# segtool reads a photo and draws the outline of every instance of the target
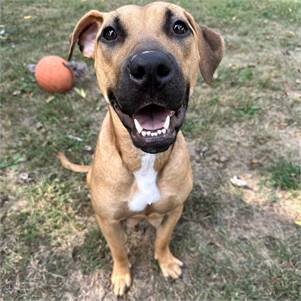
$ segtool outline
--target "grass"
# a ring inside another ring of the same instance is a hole
[[[269,168],[268,171],[270,172],[270,176],[269,180],[272,186],[283,190],[296,190],[301,188],[301,165],[294,164],[291,162],[282,159],[273,163]]]
[[[172,247],[175,253],[186,265],[182,280],[174,282],[164,280],[153,258],[152,243],[155,231],[147,232],[142,224],[137,231],[129,232],[128,240],[134,281],[127,298],[134,300],[243,300],[300,300],[301,257],[300,252],[301,229],[297,222],[301,220],[300,152],[301,118],[301,104],[298,94],[300,90],[301,4],[299,0],[285,0],[245,1],[232,0],[192,1],[176,1],[191,12],[199,22],[220,30],[226,40],[226,54],[211,88],[199,80],[192,97],[183,131],[187,138],[192,158],[195,184],[173,238]],[[40,90],[26,66],[37,61],[46,54],[67,55],[68,36],[77,20],[89,9],[110,10],[128,2],[124,0],[104,1],[16,1],[8,1],[3,8],[0,31],[1,46],[0,123],[1,128],[0,165],[0,300],[114,300],[110,286],[111,257],[107,245],[96,224],[83,176],[62,169],[55,158],[55,153],[63,149],[73,161],[86,163],[90,162],[100,124],[106,110],[105,103],[98,91],[92,63],[88,61],[89,71],[86,78],[76,85],[86,93],[85,99],[75,90],[63,95],[50,95]],[[230,180],[235,174],[246,180],[251,189],[245,190],[231,186]],[[74,59],[83,60],[77,50]]]

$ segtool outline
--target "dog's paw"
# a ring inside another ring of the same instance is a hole
[[[183,265],[183,263],[175,257],[169,252],[162,256],[156,256],[160,266],[162,272],[164,277],[166,278],[170,277],[174,279],[176,279],[180,277],[182,273],[182,269],[181,268]]]
[[[115,266],[114,266],[111,279],[113,287],[114,294],[117,296],[122,296],[126,292],[127,288],[129,288],[131,284],[131,277],[130,273],[129,268],[122,268]]]

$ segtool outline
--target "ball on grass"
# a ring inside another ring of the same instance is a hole
[[[46,56],[41,59],[36,66],[35,73],[35,77],[38,84],[41,88],[48,92],[53,93],[62,93],[71,90],[74,84],[74,77],[73,72],[69,68],[64,65],[68,63],[64,59],[58,56]]]

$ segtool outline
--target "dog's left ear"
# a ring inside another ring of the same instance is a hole
[[[96,39],[97,34],[100,28],[103,21],[103,14],[96,10],[91,10],[82,17],[78,22],[74,29],[72,34],[70,36],[70,45],[68,57],[68,61],[71,59],[76,42],[77,42],[82,53],[85,57],[93,58],[95,49]]]
[[[193,18],[189,13],[185,12],[185,14],[188,20],[194,35],[197,40],[200,59],[199,61],[199,65],[201,73],[206,83],[212,83],[213,77],[215,71],[222,59],[224,52],[224,41],[221,35],[213,30],[207,27],[198,25]]]

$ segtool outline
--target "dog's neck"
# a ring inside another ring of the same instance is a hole
[[[127,130],[123,125],[113,108],[109,104],[109,112],[112,129],[112,133],[115,137],[116,145],[121,158],[126,167],[132,172],[138,170],[141,166],[141,158],[145,153],[141,150],[135,147]],[[167,151],[156,154],[156,158],[154,166],[156,171],[160,171],[168,160],[173,148],[171,145]]]

